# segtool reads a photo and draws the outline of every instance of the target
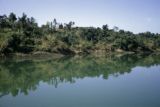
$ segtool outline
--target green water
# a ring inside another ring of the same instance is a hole
[[[160,107],[160,55],[126,55],[124,56],[120,56],[94,57],[90,56],[82,57],[74,57],[52,58],[39,58],[31,59],[33,58],[3,59],[0,60],[0,107]]]

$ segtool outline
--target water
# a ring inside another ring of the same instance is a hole
[[[94,57],[90,56],[82,57],[74,57],[54,58],[18,59],[4,59],[0,61],[0,107],[160,107],[160,55],[126,55],[124,56],[120,56]]]

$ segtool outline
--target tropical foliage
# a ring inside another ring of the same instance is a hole
[[[68,23],[61,23],[56,21],[58,20],[54,19],[53,20],[53,21],[47,23],[41,26],[38,26],[35,19],[33,17],[29,18],[27,16],[24,12],[21,17],[17,17],[14,13],[9,13],[11,14],[7,16],[5,15],[1,15],[0,18],[0,53],[6,55],[10,53],[27,53],[42,52],[46,52],[66,54],[92,53],[99,52],[105,52],[103,53],[112,52],[122,52],[126,51],[131,52],[155,52],[160,51],[160,34],[155,34],[150,32],[146,32],[137,34],[135,34],[129,31],[125,31],[118,28],[119,27],[114,27],[113,29],[109,29],[107,24],[102,26],[102,28],[88,27],[74,27],[75,23],[71,21]]]

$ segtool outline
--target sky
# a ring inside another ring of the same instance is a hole
[[[109,24],[109,28],[113,28],[115,26],[119,27],[121,29],[128,30],[133,32],[136,33],[149,31],[155,33],[160,33],[160,0],[0,0],[0,15],[6,14],[7,16],[10,12],[14,12],[17,16],[21,16],[23,12],[27,14],[29,18],[33,16],[35,18],[39,25],[45,24],[48,21],[52,21],[55,17],[59,23],[60,22],[66,23],[70,21],[74,21],[76,26],[82,26],[86,27],[87,26],[100,27],[105,24]]]

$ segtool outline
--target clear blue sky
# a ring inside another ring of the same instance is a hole
[[[0,0],[0,15],[7,14],[7,15],[11,12],[12,12],[16,13],[19,17],[24,11],[29,17],[33,16],[39,24],[40,25],[46,23],[46,21],[51,21],[55,17],[58,21],[63,22],[75,21],[77,27],[78,26],[89,26],[100,27],[104,24],[108,24],[111,29],[113,26],[117,26],[120,28],[125,30],[129,30],[135,33],[140,32],[150,31],[156,33],[160,33],[160,0]]]

